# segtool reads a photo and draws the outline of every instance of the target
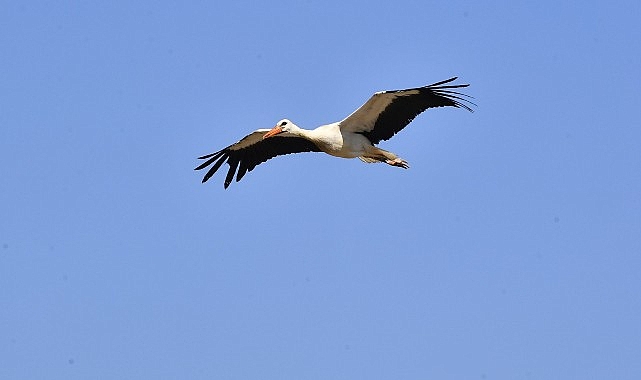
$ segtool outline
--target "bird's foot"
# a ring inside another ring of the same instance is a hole
[[[401,167],[405,169],[407,169],[409,168],[409,164],[404,160],[401,159],[401,158],[397,158],[393,160],[386,160],[385,162],[390,165],[392,166]]]

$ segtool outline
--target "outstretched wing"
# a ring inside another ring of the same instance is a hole
[[[405,127],[418,115],[429,108],[451,106],[465,109],[473,113],[471,106],[475,104],[470,101],[469,96],[452,90],[469,86],[468,84],[446,85],[458,78],[454,77],[447,80],[439,82],[423,87],[401,90],[384,91],[375,93],[368,101],[346,118],[339,123],[341,130],[364,134],[373,144],[389,139]]]
[[[281,155],[304,152],[320,152],[321,150],[312,142],[303,138],[284,133],[263,140],[263,135],[269,131],[269,129],[259,129],[246,136],[238,142],[223,149],[217,152],[198,157],[206,161],[194,169],[200,170],[212,165],[203,178],[202,183],[206,182],[226,161],[229,166],[224,185],[225,189],[229,186],[236,173],[236,181],[240,181],[247,172],[251,171],[258,165],[274,157]]]

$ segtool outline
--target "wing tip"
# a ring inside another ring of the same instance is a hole
[[[212,171],[208,172],[204,175],[202,180],[201,183],[205,183],[206,182],[212,177],[214,173],[212,173],[210,172]]]
[[[455,76],[448,79],[425,86],[426,87],[432,89],[441,89],[460,88],[464,88],[469,86],[469,84],[467,83],[461,84],[457,84],[445,85],[452,82],[458,79],[458,76]]]
[[[451,101],[453,106],[464,109],[473,113],[474,111],[472,107],[478,107],[478,105],[469,99],[475,99],[472,96],[452,90],[450,89],[465,88],[471,85],[467,83],[463,84],[455,84],[445,85],[459,78],[455,76],[446,80],[435,83],[425,87],[437,94],[446,98]]]
[[[206,155],[208,160],[196,167],[194,170],[199,170],[204,169],[212,165],[207,172],[203,177],[201,183],[207,182],[218,170],[224,162],[228,160],[229,156],[225,149],[220,151],[209,155]]]

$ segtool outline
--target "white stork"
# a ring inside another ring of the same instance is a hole
[[[194,170],[200,170],[212,165],[203,178],[203,184],[227,161],[229,168],[224,184],[225,189],[229,186],[236,174],[236,182],[259,164],[279,155],[304,152],[324,152],[333,156],[345,158],[357,158],[366,163],[382,162],[405,169],[409,168],[408,163],[393,153],[386,151],[375,146],[380,141],[389,139],[405,127],[418,115],[429,108],[451,106],[465,109],[473,113],[469,96],[452,90],[469,86],[466,84],[447,84],[458,78],[455,77],[423,87],[408,89],[377,92],[363,105],[342,121],[324,125],[312,130],[302,129],[288,119],[281,120],[271,129],[259,129],[246,136],[236,143],[216,152],[199,157],[205,161]]]

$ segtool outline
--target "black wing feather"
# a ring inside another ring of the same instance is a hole
[[[473,109],[469,105],[476,105],[469,100],[470,96],[451,90],[457,88],[463,88],[469,86],[469,84],[450,85],[444,85],[458,79],[454,76],[453,78],[415,89],[386,91],[385,93],[399,93],[399,97],[390,103],[379,116],[371,131],[360,132],[365,135],[374,145],[383,140],[388,140],[405,127],[418,115],[429,108],[451,106],[465,109],[473,113]],[[417,93],[404,95],[402,93],[408,91],[414,91],[417,90]]]
[[[313,142],[300,137],[287,137],[275,136],[260,141],[256,143],[240,149],[233,149],[233,145],[214,153],[202,156],[199,158],[208,160],[194,169],[199,170],[206,168],[213,163],[214,164],[207,172],[203,178],[203,183],[213,176],[223,163],[227,162],[229,169],[226,176],[224,184],[225,190],[230,185],[235,174],[236,176],[236,181],[240,181],[246,173],[251,171],[258,165],[276,156],[294,153],[309,152],[322,152]]]
[[[211,167],[203,178],[202,183],[206,182],[220,167],[225,162],[228,157],[223,153],[225,152],[221,152],[220,151],[221,155],[216,157],[219,157],[217,162]],[[204,163],[207,165],[202,165],[196,168],[195,170],[199,170],[209,165],[210,164]]]

